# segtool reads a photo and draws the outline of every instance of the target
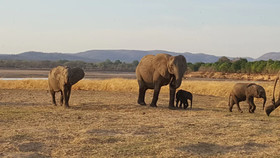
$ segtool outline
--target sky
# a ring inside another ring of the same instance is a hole
[[[251,57],[256,58],[268,52],[280,52],[280,0],[23,0],[0,0],[0,54],[16,54],[28,51],[74,53],[97,49],[163,50],[177,52],[205,53],[218,56],[241,57]]]

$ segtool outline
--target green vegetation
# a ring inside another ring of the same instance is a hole
[[[188,63],[188,71],[192,72],[193,71],[212,71],[216,72],[235,73],[275,73],[279,71],[280,69],[280,61],[276,61],[269,59],[271,60],[265,61],[261,60],[261,61],[248,62],[247,59],[239,58],[241,59],[229,60],[229,59],[225,57],[221,57],[217,62],[213,63],[199,63],[191,64],[193,63]]]
[[[13,60],[0,60],[0,68],[22,69],[48,69],[61,65],[72,67],[80,67],[87,70],[93,70],[112,71],[135,71],[135,69],[139,62],[136,60],[131,63],[122,62],[119,60],[117,60],[113,62],[112,61],[107,59],[106,61],[97,63],[89,63],[81,61],[70,61],[66,60],[52,61],[33,61]]]
[[[49,69],[61,65],[73,67],[80,67],[86,70],[114,71],[131,71],[131,72],[135,71],[136,66],[138,65],[139,61],[136,60],[131,63],[122,62],[121,60],[112,61],[108,59],[103,62],[93,63],[89,63],[81,61],[70,61],[66,60],[52,61],[34,61],[12,60],[0,60],[0,68],[23,69]],[[236,73],[277,73],[280,69],[280,61],[275,60],[261,61],[256,61],[250,62],[246,59],[242,58],[231,60],[226,57],[221,57],[217,62],[213,63],[205,63],[201,62],[195,63],[188,63],[188,72],[201,71],[215,72]]]

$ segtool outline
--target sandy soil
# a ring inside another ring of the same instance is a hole
[[[137,93],[119,92],[85,91],[73,90],[70,101],[71,109],[65,109],[60,106],[50,106],[51,98],[47,91],[39,90],[0,90],[0,157],[155,157],[269,157],[275,157],[280,156],[279,145],[280,123],[280,113],[278,109],[268,118],[261,109],[261,103],[257,103],[256,114],[248,114],[248,106],[244,103],[240,104],[244,112],[240,114],[235,106],[232,113],[228,112],[226,97],[221,97],[194,95],[193,110],[172,110],[168,109],[168,93],[161,93],[157,108],[136,105]],[[146,101],[148,104],[151,100],[152,94],[149,90]]]

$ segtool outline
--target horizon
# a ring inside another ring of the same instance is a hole
[[[76,54],[91,51],[123,51],[147,51],[145,52],[154,51],[163,51],[171,53],[184,54],[184,53],[199,54],[209,55],[211,56],[222,57],[225,55],[220,56],[206,53],[200,52],[179,52],[164,50],[143,50],[127,49],[92,49],[90,50],[80,51],[71,53],[61,52],[47,52],[37,51],[31,50],[33,51],[27,51],[19,53],[13,54],[1,54],[0,52],[0,55],[19,55],[25,53],[29,53],[33,52],[35,53],[39,53],[56,54],[54,53],[63,54]],[[249,58],[256,59],[261,57],[266,54],[273,53],[279,53],[280,55],[280,52],[267,52],[255,58],[254,57],[246,56],[226,56],[224,57],[233,58]]]
[[[280,5],[280,1],[274,0],[265,1],[259,0],[254,1],[246,0],[225,1],[217,0],[210,1],[200,0],[176,0],[172,1],[164,0],[156,0],[152,1],[142,0],[131,1],[127,0],[84,1],[66,0],[55,1],[31,0],[27,2],[18,0],[11,1],[3,0],[0,7],[0,34],[0,54],[18,54],[33,50],[39,52],[52,52],[73,53],[87,50],[163,50],[180,53],[189,52],[197,54],[200,53],[218,56],[239,57],[246,57],[257,58],[266,53],[273,52],[280,52],[280,22],[278,19]]]

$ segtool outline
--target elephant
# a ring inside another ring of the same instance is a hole
[[[50,91],[52,98],[52,102],[56,107],[55,93],[57,92],[61,92],[60,103],[61,107],[63,103],[65,108],[69,108],[69,101],[71,90],[72,85],[73,85],[79,81],[83,78],[85,74],[83,70],[81,68],[75,67],[77,68],[72,68],[64,66],[59,66],[54,68],[49,72],[48,79],[49,91]]]
[[[280,75],[280,71],[279,71],[276,78],[275,77],[273,92],[272,105],[267,106],[265,107],[265,111],[267,115],[268,116],[269,116],[271,112],[275,110],[280,104],[280,91],[279,94],[277,101],[275,103],[275,90],[277,83],[278,79],[279,81]]]
[[[265,89],[261,86],[254,83],[236,83],[233,88],[229,96],[229,104],[228,102],[229,107],[229,111],[232,112],[233,105],[236,104],[237,104],[238,109],[241,113],[243,112],[240,108],[239,102],[241,101],[245,101],[246,100],[249,105],[249,112],[253,114],[256,108],[256,107],[254,103],[254,97],[258,98],[262,98],[264,99],[263,104],[263,108],[264,108],[266,101],[266,94]]]
[[[180,101],[180,105],[179,107],[182,108],[182,103],[184,104],[184,108],[185,110],[188,106],[188,100],[190,100],[190,109],[192,109],[192,103],[193,97],[192,93],[187,91],[181,90],[179,90],[176,94],[176,107],[178,107],[178,104]]]
[[[182,79],[185,72],[187,68],[187,63],[185,57],[181,55],[176,56],[172,56],[168,54],[160,53],[162,54],[151,55],[147,55],[143,57],[136,68],[136,77],[138,82],[139,88],[138,104],[142,105],[146,105],[145,100],[145,94],[147,89],[154,89],[153,97],[152,101],[150,105],[152,107],[157,107],[158,96],[160,92],[161,87],[169,84],[170,97],[169,100],[169,108],[174,109],[174,101],[176,89],[181,86]]]

